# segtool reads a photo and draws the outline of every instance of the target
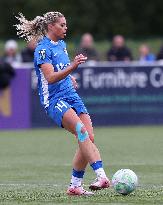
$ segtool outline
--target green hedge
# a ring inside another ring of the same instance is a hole
[[[134,1],[130,0],[88,0],[90,1],[82,0],[27,0],[0,0],[0,23],[1,27],[0,32],[0,38],[7,38],[16,37],[16,32],[12,25],[16,23],[16,20],[14,16],[21,12],[29,19],[33,19],[36,15],[40,15],[48,11],[52,11],[58,10],[62,12],[66,16],[68,23],[69,30],[71,35],[70,36],[73,40],[77,40],[82,33],[86,32],[90,32],[98,39],[102,40],[111,37],[116,34],[121,34],[127,37],[137,38],[144,37],[149,37],[154,36],[163,35],[163,28],[162,24],[163,14],[163,0],[138,0]]]

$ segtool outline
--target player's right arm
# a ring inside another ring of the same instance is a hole
[[[85,62],[87,59],[87,57],[86,57],[81,54],[79,55],[77,55],[69,66],[68,66],[63,70],[61,70],[57,72],[54,71],[54,68],[52,64],[50,63],[45,63],[40,65],[40,67],[45,77],[45,78],[50,84],[53,83],[57,82],[63,79],[67,76],[78,67],[79,64],[85,63]]]
[[[52,59],[52,54],[49,48],[45,45],[39,45],[36,49],[34,55],[34,60],[38,67],[39,66],[41,70],[42,71],[45,78],[48,82],[49,84],[57,82],[63,79],[67,76],[73,71],[76,69],[77,69],[78,65],[84,63],[87,59],[87,57],[86,57],[81,54],[76,56],[70,65],[68,66],[64,69],[57,72],[54,69]]]

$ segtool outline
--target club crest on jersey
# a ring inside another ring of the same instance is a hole
[[[44,60],[46,56],[46,49],[43,49],[39,51],[39,56],[40,60]]]

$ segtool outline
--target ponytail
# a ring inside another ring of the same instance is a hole
[[[58,18],[63,17],[65,16],[59,12],[48,12],[42,16],[38,16],[32,20],[31,21],[27,20],[23,14],[21,13],[20,12],[18,16],[15,17],[18,19],[19,22],[20,23],[15,25],[17,31],[17,35],[21,38],[23,38],[27,41],[33,40],[33,39],[37,41],[44,37],[45,36],[48,30],[48,24],[56,22]]]

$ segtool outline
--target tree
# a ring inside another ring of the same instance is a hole
[[[67,18],[70,35],[74,39],[78,39],[81,34],[85,32],[89,32],[93,34],[96,38],[102,39],[106,38],[111,37],[116,34],[120,34],[131,37],[135,37],[155,35],[163,35],[162,19],[163,19],[163,0],[139,0],[135,1],[127,0],[88,0],[90,1],[82,0],[39,0],[39,2],[36,0],[12,0],[8,1],[4,0],[0,0],[0,21],[1,27],[0,34],[1,38],[7,38],[16,37],[16,32],[13,28],[13,24],[16,24],[16,20],[14,16],[21,12],[29,19],[33,19],[36,15],[40,15],[48,11],[61,11],[65,16]]]

